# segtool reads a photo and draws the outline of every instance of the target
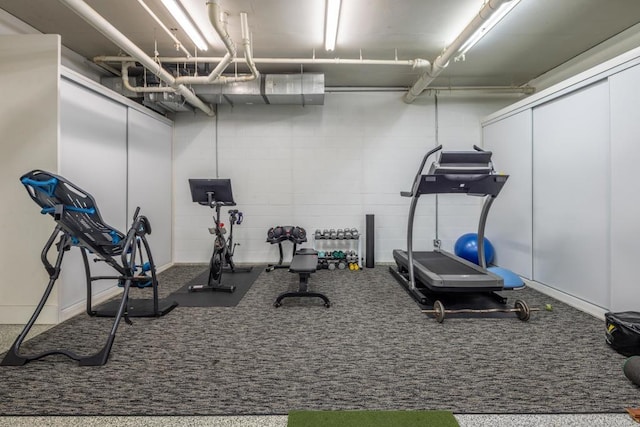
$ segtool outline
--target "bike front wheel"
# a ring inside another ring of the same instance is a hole
[[[210,266],[208,282],[209,286],[211,286],[217,283],[220,283],[224,262],[224,244],[221,243],[218,238],[214,246],[214,250],[210,262]]]

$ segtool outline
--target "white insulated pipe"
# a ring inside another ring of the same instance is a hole
[[[170,86],[160,86],[146,87],[132,86],[129,81],[128,68],[136,63],[133,62],[122,62],[121,72],[123,83],[124,88],[130,91],[138,93],[142,93],[146,92],[150,93],[167,92],[177,92],[174,88]]]
[[[183,51],[187,56],[187,57],[191,57],[191,54],[189,52],[179,40],[166,26],[150,8],[144,2],[144,0],[137,0],[138,2],[145,10],[156,22],[174,42],[177,48]]]
[[[248,66],[251,72],[251,76],[242,76],[237,78],[242,78],[246,79],[240,81],[246,81],[255,79],[260,75],[253,60],[253,55],[252,48],[250,40],[250,35],[248,26],[247,15],[244,11],[240,15],[241,21],[242,41],[245,55],[245,59]]]
[[[500,7],[504,3],[512,0],[488,0],[479,12],[473,19],[457,37],[433,62],[430,70],[422,74],[404,96],[405,103],[412,103],[427,87],[447,66],[451,58],[457,53],[460,48]]]
[[[211,73],[207,76],[187,76],[175,78],[178,83],[191,84],[225,84],[235,82],[254,80],[260,75],[253,61],[248,26],[247,13],[240,13],[241,20],[242,40],[244,48],[245,60],[251,71],[250,75],[230,77],[221,76],[222,73],[229,64],[236,59],[237,50],[227,31],[226,26],[226,15],[221,12],[218,0],[211,2],[207,2],[209,17],[214,28],[222,40],[228,51]],[[220,19],[221,16],[225,16],[225,19]],[[196,60],[192,62],[205,62]]]
[[[212,84],[216,82],[220,77],[225,68],[231,63],[233,58],[230,53],[227,53],[218,64],[211,73],[207,76],[184,76],[175,78],[177,83],[184,84]]]
[[[59,0],[85,20],[97,30],[104,35],[134,58],[138,62],[156,74],[162,80],[170,86],[174,88],[176,92],[182,95],[186,101],[198,108],[210,116],[216,116],[212,107],[206,104],[185,86],[181,84],[177,84],[175,78],[132,42],[105,19],[89,6],[82,0]]]
[[[220,37],[228,52],[235,58],[237,55],[235,44],[229,35],[226,28],[227,22],[226,20],[227,14],[221,11],[220,0],[206,1],[209,19],[215,31]]]
[[[385,60],[363,59],[323,58],[252,58],[252,61],[257,64],[310,64],[351,65],[388,65],[409,66],[413,68],[425,68],[431,65],[428,60],[418,58],[410,60]],[[220,57],[159,57],[158,60],[163,63],[218,63],[224,58]],[[97,63],[104,63],[129,62],[136,59],[124,56],[96,56],[92,60]],[[237,58],[233,62],[243,63],[247,63],[247,59]]]

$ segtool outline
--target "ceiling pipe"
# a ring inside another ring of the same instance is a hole
[[[177,92],[174,88],[170,86],[148,86],[146,87],[132,86],[129,81],[129,76],[128,71],[129,67],[136,65],[134,62],[123,62],[121,69],[122,79],[124,88],[130,91],[138,93],[151,92],[155,93],[162,92]]]
[[[336,65],[387,65],[408,66],[414,68],[424,68],[432,66],[428,60],[418,58],[410,60],[385,60],[363,59],[323,58],[252,58],[252,62],[256,64],[294,64],[299,65],[316,64],[321,65],[325,64]],[[158,60],[163,63],[218,63],[224,58],[218,57],[200,57],[196,58],[178,57],[159,57]],[[131,61],[135,58],[124,56],[97,56],[92,59],[96,63],[114,63]],[[247,63],[247,59],[237,58],[233,62],[243,63]]]
[[[178,87],[184,84],[221,84],[233,82],[247,81],[256,79],[259,75],[252,58],[250,40],[247,17],[247,13],[241,13],[242,39],[245,52],[245,60],[251,71],[250,75],[231,77],[224,77],[220,75],[228,65],[235,57],[237,50],[226,29],[226,19],[220,18],[227,15],[222,13],[218,1],[207,3],[209,15],[212,25],[224,43],[228,51],[224,58],[220,59],[214,70],[207,76],[187,76],[175,78],[169,74],[172,80],[168,81],[155,71],[160,70],[167,72],[158,64],[164,62],[162,58],[152,59],[142,52],[155,66],[151,70],[170,86],[154,86],[142,87],[130,85],[128,70],[136,61],[140,62],[149,69],[148,62],[139,61],[140,56],[124,57],[113,57],[122,62],[121,73],[123,84],[126,89],[137,93],[170,92],[179,92]],[[184,59],[190,62],[198,63],[198,59],[190,56]],[[178,63],[183,61],[168,61]]]
[[[183,96],[185,100],[205,113],[210,116],[215,116],[215,111],[211,106],[206,104],[185,86],[181,84],[176,84],[175,78],[120,32],[93,9],[82,0],[59,0],[85,20],[97,30],[134,58],[138,62],[156,74],[162,80],[170,86],[174,88],[176,92]]]
[[[457,53],[460,48],[500,7],[504,3],[512,0],[488,0],[477,15],[474,18],[457,37],[433,62],[430,70],[422,74],[414,84],[408,91],[403,98],[406,103],[412,103],[427,87],[447,66],[451,58]]]
[[[188,56],[186,57],[191,57],[191,54],[177,38],[172,31],[167,28],[164,24],[158,17],[144,2],[144,0],[138,0],[138,2],[145,10],[156,22],[174,42],[176,47],[184,52]]]
[[[221,11],[219,0],[215,0],[206,2],[209,19],[214,29],[221,39],[226,48],[227,52],[223,58],[209,75],[204,77],[192,76],[178,77],[179,81],[186,84],[211,83],[217,79],[231,62],[235,59],[237,52],[235,44],[229,35],[226,28],[227,23],[226,18],[227,14]]]
[[[234,43],[227,31],[226,27],[227,23],[227,14],[221,10],[220,0],[206,1],[209,19],[215,31],[220,37],[228,52],[235,58],[237,54],[236,48]]]
[[[178,83],[191,84],[226,84],[234,82],[243,82],[257,79],[260,73],[258,71],[253,60],[247,18],[247,13],[240,13],[241,21],[242,41],[244,49],[245,61],[249,67],[251,74],[247,75],[230,77],[220,76],[224,70],[231,62],[236,60],[237,50],[226,29],[226,21],[218,18],[225,15],[221,14],[218,0],[206,3],[208,4],[209,17],[214,28],[218,33],[228,51],[215,68],[208,76],[187,76],[175,78]],[[203,62],[197,59],[193,63]],[[175,61],[181,63],[184,61]]]
[[[443,87],[429,86],[427,90],[428,94],[443,94],[449,92],[458,92],[473,91],[490,93],[523,94],[532,94],[536,91],[535,87],[526,85],[524,86],[449,86]],[[405,92],[407,88],[401,87],[325,87],[325,93],[362,92]]]
[[[253,56],[252,47],[250,41],[250,35],[248,27],[247,14],[243,12],[239,14],[241,19],[242,41],[245,54],[245,59],[248,66],[251,72],[251,76],[241,76],[237,79],[245,78],[245,80],[238,80],[241,81],[246,81],[255,79],[260,75],[253,60]]]

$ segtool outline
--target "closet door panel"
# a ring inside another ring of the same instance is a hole
[[[141,207],[140,214],[146,216],[150,221],[152,233],[147,236],[155,262],[158,267],[171,263],[172,259],[172,133],[173,129],[171,125],[136,110],[129,109],[128,120],[128,206],[127,224],[131,223],[136,207]]]
[[[611,305],[609,309],[613,311],[640,311],[640,289],[636,264],[638,263],[638,242],[640,242],[640,206],[635,189],[635,184],[638,178],[637,174],[638,162],[640,158],[640,146],[638,138],[640,134],[640,109],[638,109],[638,100],[640,96],[640,66],[636,66],[610,77],[611,127],[611,198],[612,202],[611,217],[611,260],[612,264],[611,285]]]
[[[492,206],[488,219],[486,234],[493,244],[496,250],[495,264],[511,270],[520,275],[532,279],[532,113],[530,109],[483,127],[483,141],[485,149],[493,152],[492,159],[495,167],[498,171],[509,175],[509,179]]]
[[[609,115],[609,87],[607,81],[602,81],[533,109],[533,275],[535,280],[601,307],[609,307],[610,291],[609,225],[610,220]]]
[[[60,117],[59,174],[93,196],[103,219],[109,225],[126,234],[127,150],[127,107],[69,80],[62,79],[60,89]],[[80,251],[73,247],[65,256],[60,283],[60,309],[64,310],[74,304],[86,300],[86,284]],[[114,275],[116,271],[102,263],[91,263],[93,275]],[[95,281],[94,294],[114,286],[116,281]]]

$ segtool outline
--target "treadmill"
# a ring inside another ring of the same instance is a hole
[[[474,145],[475,151],[444,151],[440,153],[439,159],[432,163],[427,174],[423,175],[422,172],[429,157],[443,148],[441,144],[425,155],[415,178],[410,192],[401,192],[401,196],[411,198],[407,232],[407,251],[397,249],[392,252],[398,268],[390,267],[391,273],[418,303],[424,305],[428,304],[434,294],[475,293],[491,293],[501,302],[507,300],[494,292],[503,290],[504,284],[503,278],[487,270],[483,244],[478,244],[478,257],[480,266],[441,249],[439,240],[434,240],[434,251],[413,251],[412,239],[414,218],[418,199],[422,194],[441,194],[445,193],[464,194],[485,197],[478,226],[478,242],[484,242],[484,231],[489,210],[493,202],[508,179],[508,175],[496,174],[491,161],[492,153]]]

